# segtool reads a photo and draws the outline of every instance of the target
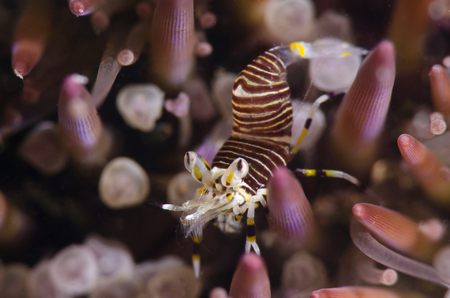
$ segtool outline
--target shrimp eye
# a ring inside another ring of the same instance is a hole
[[[231,164],[222,176],[221,181],[222,184],[227,187],[233,187],[238,185],[242,183],[242,179],[247,175],[249,168],[248,164],[246,160],[242,158],[236,158]]]
[[[199,155],[197,153],[192,151],[187,151],[184,158],[184,164],[186,168],[189,172],[192,172],[195,158]]]
[[[210,167],[209,165],[203,157],[192,151],[188,151],[185,155],[184,161],[186,169],[191,173],[195,180],[202,183],[207,183],[211,178]]]

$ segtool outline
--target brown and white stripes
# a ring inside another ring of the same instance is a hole
[[[286,165],[290,158],[289,149],[292,121],[292,109],[290,101],[290,90],[286,80],[286,66],[278,55],[270,49],[257,58],[242,71],[235,81],[232,100],[233,110],[233,126],[232,135],[219,151],[213,161],[212,166],[225,169],[238,157],[246,159],[249,165],[249,172],[244,181],[243,188],[246,193],[247,200],[261,188],[265,188],[268,180],[272,175],[272,170],[280,165]]]

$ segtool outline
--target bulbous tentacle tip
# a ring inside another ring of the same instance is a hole
[[[13,63],[12,67],[15,75],[21,79],[29,72],[25,64],[20,62],[15,62],[17,63]]]
[[[96,34],[99,34],[108,28],[110,24],[110,19],[108,15],[103,11],[99,10],[94,13],[91,18],[91,23],[94,30]]]
[[[209,298],[227,298],[229,297],[228,294],[225,289],[224,289],[220,287],[216,287],[212,289],[209,294]]]
[[[270,293],[270,283],[264,261],[261,257],[253,253],[243,254],[240,260],[231,283],[229,295],[234,298],[253,297],[271,297]]]
[[[217,22],[217,18],[215,14],[211,12],[207,12],[202,15],[201,16],[199,20],[200,26],[201,28],[205,29],[209,29],[213,27]]]
[[[128,66],[132,64],[135,58],[134,54],[131,50],[127,49],[124,49],[118,54],[117,59],[120,65],[121,64],[123,66]]]
[[[249,253],[243,255],[240,260],[239,265],[240,270],[245,271],[251,274],[255,274],[260,272],[261,270],[266,271],[264,262],[261,257],[253,253]]]
[[[414,141],[413,137],[408,134],[403,134],[398,137],[397,142],[398,145],[400,150],[405,149],[406,149],[410,146],[411,146]]]
[[[395,47],[393,43],[391,41],[387,40],[381,40],[375,47],[371,52],[371,55],[376,55],[378,59],[382,60],[380,62],[388,63],[392,63],[391,64],[395,62]]]
[[[63,100],[63,96],[65,100],[69,100],[71,98],[81,98],[85,99],[91,96],[87,96],[87,90],[82,86],[88,83],[88,78],[82,75],[76,74],[71,74],[66,76],[62,84],[60,100]],[[86,90],[86,92],[83,91]]]
[[[364,205],[359,203],[360,204],[355,204],[352,208],[352,212],[355,218],[359,221],[360,221],[365,217],[367,213],[366,214],[366,209]]]
[[[443,76],[443,75],[447,73],[445,73],[445,69],[440,65],[436,64],[431,67],[429,74],[430,77],[436,76],[437,77]]]
[[[28,42],[17,42],[17,46],[13,46],[11,66],[16,76],[22,79],[31,72],[39,60],[41,55],[40,51],[36,48],[40,45],[36,42],[32,42],[26,41]]]
[[[393,43],[387,40],[383,40],[375,46],[373,50],[369,53],[362,66],[361,70],[364,72],[360,74],[361,77],[367,76],[363,73],[367,72],[373,76],[375,76],[369,80],[373,80],[382,86],[379,87],[389,86],[387,87],[391,89],[394,82],[395,76],[395,47]],[[390,95],[387,100],[389,102]]]
[[[74,1],[69,4],[69,8],[72,13],[77,16],[81,16],[85,14],[86,12],[86,7],[83,2],[79,1]]]
[[[205,57],[211,54],[213,50],[213,48],[211,44],[207,42],[199,42],[196,47],[195,52],[197,56],[201,57]]]
[[[403,159],[408,165],[413,166],[425,174],[424,169],[433,167],[437,163],[436,158],[420,142],[409,134],[403,134],[398,137],[397,142],[398,147]],[[427,166],[427,160],[429,161]],[[433,161],[433,163],[430,162]]]
[[[387,40],[384,40],[380,42],[371,50],[366,58],[363,62],[357,77],[360,77],[360,80],[366,80],[370,86],[370,81],[372,81],[372,84],[383,84],[382,87],[389,89],[385,97],[387,97],[387,101],[389,101],[392,87],[395,77],[395,47],[393,43]]]
[[[153,12],[153,9],[150,3],[144,2],[140,2],[136,4],[135,11],[137,15],[140,19],[146,19],[151,17]]]
[[[382,279],[382,283],[386,285],[393,285],[397,282],[398,278],[398,274],[395,270],[391,269],[385,269],[383,273],[381,279]]]

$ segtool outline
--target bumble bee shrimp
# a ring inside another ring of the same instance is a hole
[[[174,211],[184,211],[180,219],[183,226],[185,236],[193,238],[193,254],[192,259],[195,273],[198,278],[200,271],[200,245],[203,227],[207,222],[216,219],[221,230],[230,233],[239,222],[243,216],[247,212],[247,235],[245,249],[247,253],[252,249],[259,255],[260,250],[256,242],[255,210],[260,204],[266,208],[267,183],[272,176],[273,170],[288,163],[298,150],[312,124],[312,117],[322,103],[329,99],[330,95],[324,94],[316,100],[312,107],[296,145],[290,148],[293,117],[290,95],[290,89],[286,80],[286,67],[303,59],[345,57],[351,55],[364,55],[368,51],[345,43],[327,45],[321,44],[317,45],[303,42],[295,42],[288,45],[279,46],[266,51],[246,67],[238,76],[234,83],[232,101],[233,126],[231,136],[219,150],[210,166],[203,157],[194,152],[187,152],[184,160],[186,169],[191,173],[194,179],[203,185],[197,192],[194,198],[179,206],[171,204],[163,204],[162,209]],[[343,172],[331,170],[318,170],[296,169],[296,174],[300,176],[320,176],[341,178],[361,187],[361,183],[355,178]]]

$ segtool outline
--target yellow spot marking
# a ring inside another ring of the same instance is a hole
[[[306,176],[311,176],[309,177],[314,176],[316,175],[316,170],[306,170],[305,172]]]
[[[230,184],[233,177],[233,173],[231,173],[227,176],[226,181],[227,182],[225,183]]]
[[[247,224],[248,226],[255,225],[254,219],[247,219]]]
[[[192,260],[195,261],[200,260],[200,255],[196,254],[195,254],[193,255],[192,256]]]
[[[308,131],[308,129],[304,128],[302,131],[302,132],[297,141],[295,146],[294,147],[291,151],[292,154],[295,154],[298,150],[300,145],[304,140]]]
[[[194,243],[200,244],[198,243],[200,243],[200,239],[196,236],[194,236],[193,239]]]
[[[197,192],[200,194],[201,194],[205,191],[204,190],[203,188],[199,188]]]
[[[194,173],[196,178],[201,181],[202,176],[198,168],[199,167],[194,167]]]
[[[296,44],[295,42],[290,44],[290,50],[292,51],[297,50],[300,56],[303,57],[305,56],[305,50],[303,46],[301,44],[297,43]]]
[[[256,240],[256,236],[254,236],[248,237],[247,235],[247,241],[250,242],[254,242]]]
[[[233,194],[230,194],[225,197],[229,200],[231,200],[233,198]]]
[[[203,158],[201,158],[202,160],[210,171],[211,168],[207,161]]]
[[[344,56],[349,56],[353,54],[350,52],[341,52],[341,55]]]

